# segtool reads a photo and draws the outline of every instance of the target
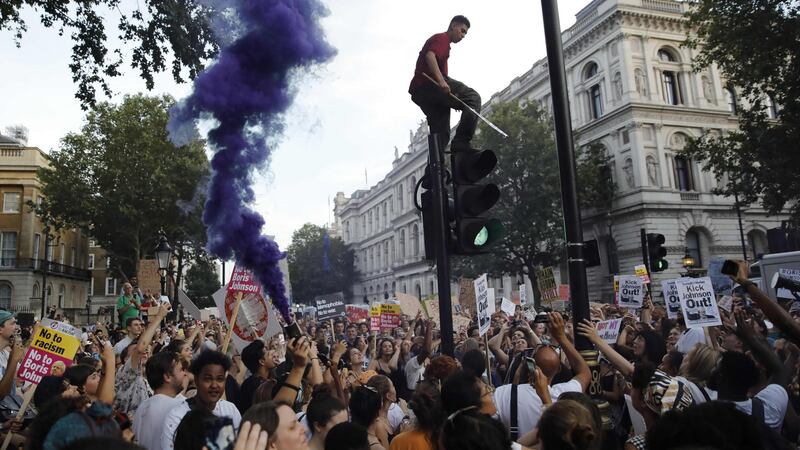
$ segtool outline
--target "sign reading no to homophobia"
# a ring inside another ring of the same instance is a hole
[[[315,302],[317,309],[317,317],[320,321],[343,317],[345,316],[346,312],[345,303],[343,293],[339,292],[338,293],[328,294],[315,297]]]
[[[716,301],[711,279],[707,277],[701,278],[683,278],[676,280],[676,286],[680,299],[687,328],[698,328],[722,325],[720,315]]]

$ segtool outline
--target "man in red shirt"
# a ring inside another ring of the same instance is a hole
[[[449,57],[451,43],[458,43],[464,38],[471,24],[466,17],[459,15],[452,19],[446,32],[433,35],[427,40],[419,54],[416,64],[415,73],[409,87],[412,101],[420,107],[426,116],[431,132],[449,136],[450,118],[450,108],[460,110],[464,107],[449,95],[452,94],[474,109],[479,112],[481,105],[480,96],[475,90],[448,76],[447,61]],[[470,148],[470,142],[475,132],[478,117],[470,111],[464,110],[451,145],[451,150],[466,150]],[[427,79],[423,73],[436,80],[436,84]]]

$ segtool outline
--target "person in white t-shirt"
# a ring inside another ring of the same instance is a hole
[[[425,337],[418,336],[414,338],[413,344],[410,353],[411,355],[405,366],[405,371],[407,387],[409,391],[413,391],[417,385],[423,378],[424,371],[431,354],[432,348],[432,343],[433,329],[436,323],[431,319],[424,323],[425,327]]]
[[[681,316],[677,322],[679,328],[682,328],[682,332],[677,341],[675,347],[677,351],[685,355],[698,343],[702,344],[706,344],[706,336],[703,328],[686,328],[684,320]]]
[[[138,318],[129,318],[126,323],[127,333],[125,337],[114,345],[114,351],[116,355],[121,355],[124,350],[136,339],[143,333],[143,322]]]
[[[182,362],[177,354],[169,352],[161,352],[149,358],[146,364],[147,381],[154,392],[154,395],[140,404],[133,418],[133,429],[139,443],[149,450],[161,450],[161,439],[167,414],[175,407],[187,399],[180,394],[183,389],[183,383],[186,376],[185,369]]]
[[[225,355],[216,351],[208,350],[200,353],[189,366],[197,387],[197,393],[194,398],[181,402],[170,410],[166,417],[161,437],[161,449],[166,450],[173,449],[175,432],[185,414],[194,407],[203,407],[219,417],[228,417],[232,419],[234,428],[238,430],[241,422],[241,415],[234,404],[226,400],[222,400],[222,396],[225,391],[227,372],[231,366],[231,360]]]
[[[591,371],[572,343],[565,335],[565,322],[559,313],[551,313],[549,316],[551,336],[559,345],[575,375],[570,381],[549,386],[550,396],[554,402],[563,392],[585,392],[591,380]],[[517,436],[523,436],[533,430],[537,425],[543,409],[543,403],[536,391],[534,385],[534,374],[527,369],[527,364],[519,364],[518,374],[527,376],[517,386]],[[556,347],[545,345],[535,346],[531,353],[537,367],[546,377],[550,384],[561,367],[561,359]],[[513,387],[512,383],[496,388],[494,395],[494,402],[497,408],[497,416],[509,429],[512,423],[511,412],[511,394]]]

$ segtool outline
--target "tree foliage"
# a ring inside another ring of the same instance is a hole
[[[737,194],[741,205],[747,205],[760,200],[766,211],[775,214],[783,212],[787,206],[795,224],[800,224],[800,177],[796,176],[800,163],[800,73],[800,3],[788,0],[700,0],[688,14],[690,34],[688,45],[700,50],[694,63],[697,70],[714,65],[721,71],[729,86],[739,93],[738,109],[739,129],[722,135],[710,132],[689,143],[683,154],[703,161],[705,170],[713,171],[720,185],[714,192],[728,196]],[[767,110],[768,98],[781,109],[776,120],[770,119]]]
[[[617,193],[617,187],[613,180],[610,163],[612,158],[604,146],[597,143],[591,143],[582,147],[578,148],[576,157],[577,161],[576,172],[579,204],[581,209],[588,210],[607,211],[611,209],[613,200]]]
[[[172,75],[176,82],[183,82],[186,72],[192,80],[203,68],[204,61],[217,54],[218,46],[210,26],[211,9],[193,0],[144,0],[136,5],[136,10],[125,12],[126,3],[119,0],[5,0],[0,3],[0,29],[13,31],[18,47],[28,26],[23,16],[25,9],[36,11],[44,27],[57,29],[60,35],[69,34],[74,44],[69,67],[77,84],[76,96],[86,110],[95,104],[98,87],[107,96],[112,95],[108,80],[121,75],[125,57],[122,48],[108,48],[109,34],[106,27],[106,17],[118,16],[119,39],[123,47],[132,48],[130,67],[139,72],[149,90],[153,88],[155,74],[165,71],[170,61]]]
[[[199,257],[191,265],[186,274],[186,293],[195,303],[199,308],[214,307],[214,302],[212,296],[220,287],[220,281],[216,266],[212,259],[205,257]]]
[[[87,115],[86,122],[79,133],[70,133],[61,140],[61,147],[50,154],[50,167],[41,169],[38,174],[45,200],[40,206],[32,205],[39,216],[56,219],[61,226],[86,228],[111,257],[113,270],[118,277],[128,278],[136,273],[138,260],[151,255],[157,243],[158,231],[163,228],[178,258],[178,278],[183,262],[203,255],[205,232],[200,216],[204,197],[201,183],[208,175],[209,169],[203,143],[198,141],[182,147],[175,147],[168,139],[166,130],[167,110],[174,102],[171,97],[125,96],[120,106],[102,102]]]
[[[326,230],[322,227],[310,223],[306,223],[292,234],[292,241],[287,251],[287,257],[292,288],[293,302],[312,302],[315,296],[342,291],[347,299],[352,296],[352,287],[356,277],[356,270],[354,264],[354,252],[346,246],[341,238],[329,236],[327,248],[327,267],[325,261],[325,238]]]

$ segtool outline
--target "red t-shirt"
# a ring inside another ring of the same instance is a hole
[[[439,69],[443,76],[447,77],[447,61],[449,57],[450,47],[451,40],[446,32],[433,35],[427,40],[419,54],[416,64],[414,77],[412,79],[409,88],[409,93],[423,84],[432,83],[420,73],[424,72],[434,78],[433,73],[431,73],[425,60],[425,56],[429,50],[435,54]]]

